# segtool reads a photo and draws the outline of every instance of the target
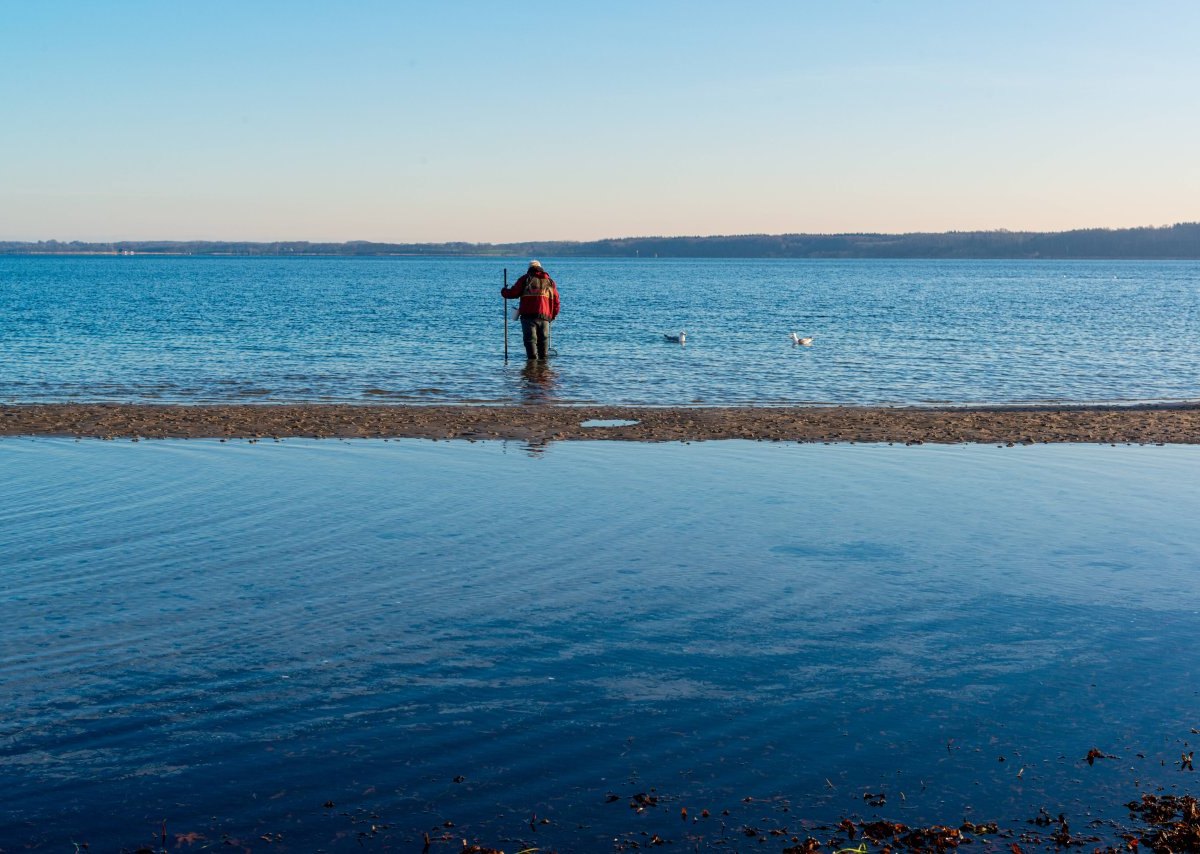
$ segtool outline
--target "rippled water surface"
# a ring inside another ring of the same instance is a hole
[[[425,832],[509,849],[606,850],[658,834],[679,850],[723,844],[728,849],[780,850],[787,835],[761,847],[744,826],[829,837],[811,823],[878,814],[909,823],[997,820],[1021,833],[1040,808],[1069,815],[1073,830],[1107,834],[1139,791],[1186,789],[1195,777],[1178,766],[1196,719],[1200,469],[1198,448],[806,446],[733,442],[694,445],[560,444],[539,451],[514,444],[133,442],[0,441],[0,779],[0,849],[68,851],[86,840],[96,852],[159,843],[165,819],[169,849],[236,844],[252,850],[420,850]],[[661,802],[640,814],[628,805],[636,793],[655,793]],[[1089,766],[1082,759],[1093,746],[1114,757]]]
[[[1197,262],[628,260],[544,259],[561,288],[565,311],[555,325],[552,370],[534,385],[523,374],[519,328],[510,328],[511,362],[504,363],[502,268],[514,279],[524,266],[518,259],[333,258],[19,257],[0,257],[0,401],[100,400],[171,401],[544,401],[657,404],[916,403],[1179,400],[1200,398],[1200,266]],[[813,347],[793,347],[790,333],[814,337]],[[665,340],[681,330],[687,330],[686,347]]]

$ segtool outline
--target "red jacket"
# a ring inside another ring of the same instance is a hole
[[[518,312],[520,316],[552,321],[557,317],[560,309],[560,301],[556,284],[552,278],[542,270],[532,270],[522,276],[510,287],[502,289],[502,296],[507,299],[520,298]]]

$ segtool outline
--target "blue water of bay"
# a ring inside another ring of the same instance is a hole
[[[418,850],[427,832],[447,852],[466,838],[509,850],[610,850],[662,837],[675,847],[774,850],[850,815],[916,824],[996,821],[1018,835],[1042,809],[1110,842],[1141,791],[1183,791],[1195,778],[1178,760],[1194,739],[1200,600],[1200,449],[1189,447],[820,446],[738,442],[683,444],[566,443],[536,454],[518,444],[354,441],[108,443],[11,438],[0,443],[5,494],[0,506],[0,848],[109,851],[159,845],[165,821],[168,847],[295,851]],[[1109,758],[1084,762],[1093,747]]]
[[[511,282],[524,267],[522,259],[415,258],[4,257],[0,257],[0,401],[278,402],[282,401],[698,404],[889,404],[1170,401],[1200,398],[1200,262],[1050,261],[542,259],[561,286],[564,310],[554,329],[555,358],[534,383],[525,372],[519,329],[509,325],[510,362],[504,362],[503,268]],[[812,347],[793,347],[791,333],[815,337]],[[688,333],[685,347],[665,341],[682,330]]]

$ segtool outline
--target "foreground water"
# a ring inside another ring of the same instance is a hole
[[[417,850],[425,833],[489,842],[505,849],[603,850],[659,835],[677,845],[762,848],[743,826],[824,836],[812,823],[879,814],[910,824],[994,820],[1020,834],[1041,809],[1069,816],[1073,830],[1110,836],[1139,792],[1192,786],[1178,759],[1197,724],[1195,638],[1200,636],[1199,453],[1197,448],[808,446],[734,442],[693,445],[567,444],[539,452],[516,445],[401,442],[133,443],[9,440],[1,443],[0,595],[0,848],[62,850],[87,841],[95,851],[159,843],[165,820],[169,848],[237,843],[254,850]],[[662,798],[641,814],[628,805],[638,792]],[[1091,747],[1114,757],[1086,764]]]
[[[359,258],[0,257],[0,401],[204,401],[561,402],[687,404],[1119,402],[1200,398],[1200,262],[628,260],[544,259],[563,290],[564,313],[553,328],[557,356],[543,382],[529,384],[517,328],[510,328],[511,363],[503,361],[502,267],[514,278],[525,266],[521,259],[435,258]],[[790,333],[814,337],[813,347],[793,347]],[[685,347],[664,340],[682,329],[688,333]]]

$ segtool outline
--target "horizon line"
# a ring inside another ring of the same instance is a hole
[[[976,234],[1057,235],[1080,232],[1161,230],[1200,225],[1200,220],[1157,225],[1121,226],[1096,226],[1054,230],[1039,230],[1003,228],[930,231],[751,232],[706,234],[649,234],[587,239],[572,238],[530,239],[499,241],[486,241],[459,239],[413,241],[409,240],[329,239],[290,238],[268,239],[224,238],[157,238],[75,239],[44,238],[34,239],[0,238],[0,244],[47,244],[188,243],[286,244],[290,243],[346,245],[363,244],[423,246],[460,245],[501,247],[531,244],[580,244],[643,240],[709,239],[763,237],[843,237],[852,236],[897,237]]]

